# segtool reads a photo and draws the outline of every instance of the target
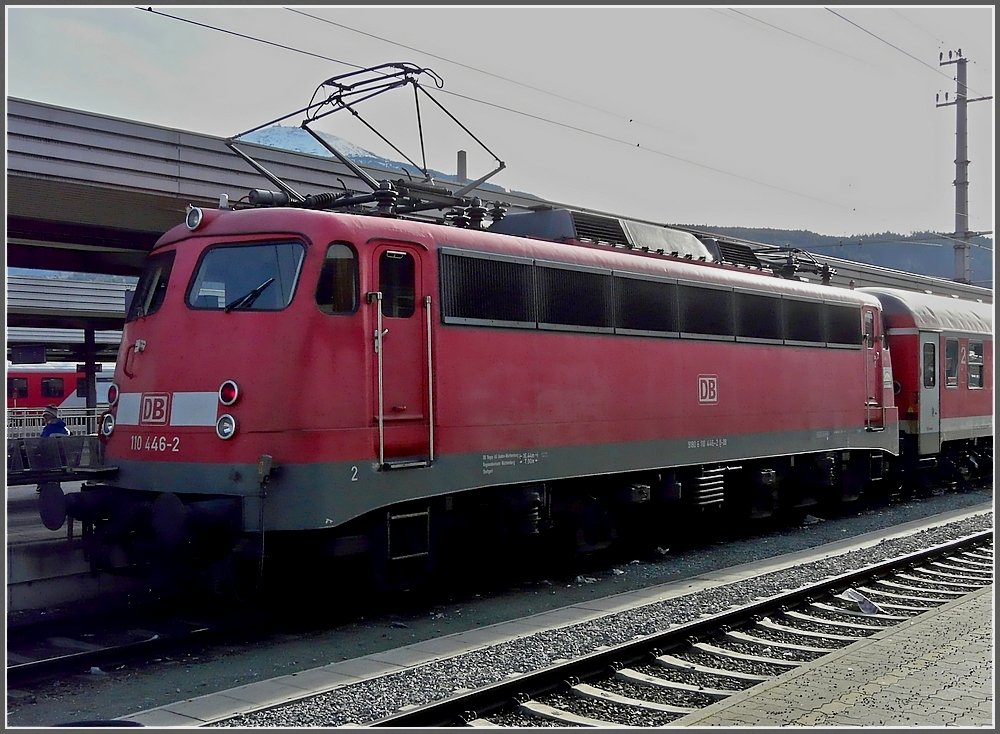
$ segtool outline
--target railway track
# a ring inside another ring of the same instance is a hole
[[[68,628],[65,624],[8,630],[7,651],[7,683],[9,687],[19,687],[81,671],[102,672],[111,667],[124,665],[135,661],[175,654],[218,637],[223,629],[214,623],[193,619],[171,619],[146,617],[137,624],[113,619],[102,625],[83,624]]]
[[[993,530],[951,543],[814,583],[791,592],[614,647],[555,664],[541,670],[392,714],[367,725],[377,727],[448,726],[529,727],[552,726],[661,726],[940,605],[993,583]]]
[[[69,622],[63,615],[42,624],[8,624],[7,659],[7,684],[12,687],[24,686],[74,673],[93,670],[97,672],[156,658],[176,657],[197,646],[220,640],[233,633],[233,626],[221,616],[211,613],[195,615],[182,611],[171,614],[144,611],[144,606],[122,609],[111,606],[95,616],[87,610],[104,608],[87,599],[86,608],[79,607]],[[251,635],[266,639],[267,630],[257,629]],[[244,619],[241,626],[246,629],[248,623]]]

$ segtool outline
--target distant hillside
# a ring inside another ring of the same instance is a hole
[[[955,278],[954,240],[948,235],[926,232],[905,235],[889,232],[849,237],[836,237],[800,230],[787,230],[760,228],[716,227],[709,225],[684,225],[696,229],[709,231],[755,242],[786,247],[794,247],[818,254],[917,274],[950,279]],[[972,239],[971,262],[972,280],[976,285],[993,288],[993,238],[978,236]]]
[[[822,235],[807,231],[760,228],[720,227],[704,224],[692,225],[678,225],[775,246],[792,247],[815,253],[922,275],[951,279],[955,276],[953,240],[945,235],[927,232],[904,235],[889,232],[843,238]],[[273,125],[243,136],[242,140],[260,145],[325,157],[332,157],[309,133],[298,127]],[[355,164],[423,177],[413,165],[385,158],[334,135],[320,134]],[[993,288],[993,238],[978,236],[972,240],[972,280],[975,285]],[[78,273],[73,274],[11,268],[7,271],[13,275],[53,277],[70,277],[76,279],[134,283],[136,278]],[[430,170],[436,180],[456,182],[456,175]],[[502,187],[485,184],[481,188],[506,193]]]
[[[826,236],[807,231],[758,228],[716,227],[709,225],[685,225],[693,228],[776,246],[789,246],[824,255],[923,275],[952,279],[955,275],[953,241],[942,235],[929,232],[902,235],[890,232],[846,238]],[[271,147],[327,157],[331,155],[313,137],[299,127],[274,125],[244,136],[244,140]],[[414,176],[423,175],[411,165],[384,158],[335,135],[320,134],[344,155],[357,164],[397,171],[404,170]],[[972,280],[975,284],[993,288],[993,239],[980,236],[973,239],[972,260]],[[455,181],[455,176],[432,170],[430,174],[440,181]],[[504,189],[487,184],[483,188],[500,191]]]

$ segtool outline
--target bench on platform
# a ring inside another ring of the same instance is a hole
[[[8,439],[7,470],[7,484],[12,485],[37,483],[41,481],[70,481],[101,474],[112,473],[116,468],[105,466],[103,445],[97,436],[53,436],[45,438],[28,438]]]

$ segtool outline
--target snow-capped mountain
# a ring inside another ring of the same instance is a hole
[[[333,157],[327,150],[306,131],[299,127],[285,126],[277,124],[245,135],[239,140],[275,148],[325,157]],[[320,132],[319,134],[347,158],[357,165],[382,168],[398,173],[404,170],[412,176],[422,178],[423,174],[412,165],[380,156],[335,135]],[[453,175],[431,170],[431,174],[435,179],[456,180]]]

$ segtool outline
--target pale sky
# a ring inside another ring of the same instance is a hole
[[[994,6],[686,6],[412,7],[336,6],[258,7],[150,6],[193,24],[132,7],[6,7],[7,95],[226,138],[306,106],[319,84],[329,77],[388,62],[409,62],[432,69],[446,84],[432,95],[508,165],[491,182],[568,204],[664,223],[804,229],[829,235],[954,230],[956,108],[935,108],[935,93],[954,99],[956,65],[939,66],[939,53],[963,49],[971,98],[993,95]],[[993,231],[994,101],[968,104],[970,230]],[[471,179],[491,170],[495,164],[464,132],[425,103],[423,120],[429,167],[454,172],[457,149],[468,150]],[[380,131],[419,161],[412,93],[405,88],[358,108]],[[346,113],[336,113],[319,127],[378,153],[388,152]]]

